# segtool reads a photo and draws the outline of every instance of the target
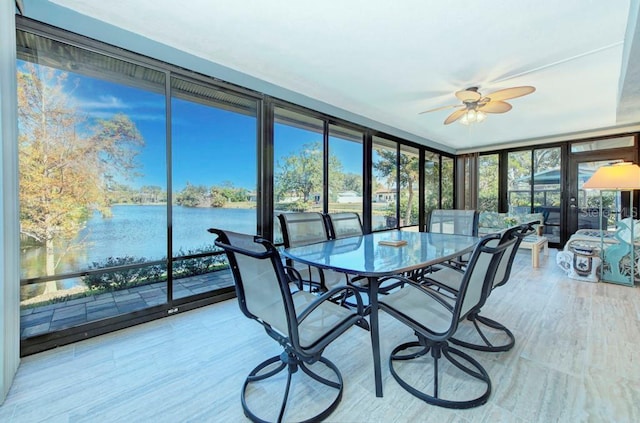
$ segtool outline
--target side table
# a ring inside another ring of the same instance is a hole
[[[529,249],[532,251],[531,255],[532,259],[532,267],[538,268],[540,263],[540,252],[542,252],[545,256],[549,256],[548,239],[543,236],[531,235],[526,237],[521,241],[520,248]]]

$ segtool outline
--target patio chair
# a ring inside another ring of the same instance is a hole
[[[483,238],[476,246],[465,269],[457,297],[448,297],[434,287],[417,283],[408,279],[395,277],[403,287],[396,291],[379,298],[380,308],[413,330],[418,340],[401,344],[393,349],[389,359],[390,372],[399,384],[411,394],[430,404],[450,408],[469,408],[485,404],[491,394],[491,381],[489,375],[479,362],[464,352],[449,345],[449,341],[457,330],[459,322],[476,310],[493,280],[500,258],[506,249],[515,243],[515,237],[507,242],[500,243],[500,234],[491,234]],[[471,398],[460,398],[460,377],[464,378],[469,376],[477,382],[464,381],[469,388],[463,392],[472,391]],[[428,354],[432,357],[433,366],[420,358]],[[441,384],[441,375],[448,384]],[[399,365],[403,362],[412,364]]]
[[[322,355],[325,348],[355,324],[366,324],[362,299],[353,287],[345,286],[332,289],[320,296],[298,289],[292,289],[279,253],[271,243],[261,238],[212,228],[208,231],[218,235],[215,245],[225,250],[235,282],[235,287],[241,311],[249,318],[255,320],[263,326],[267,334],[284,348],[283,353],[267,359],[254,368],[244,381],[241,397],[244,414],[254,422],[277,421],[296,419],[307,421],[321,421],[333,412],[342,398],[343,386],[342,375],[336,366]],[[350,309],[340,306],[328,300],[347,291],[356,301],[358,307]],[[295,399],[296,393],[304,392],[305,397],[309,391],[313,392],[314,400],[298,403]],[[286,370],[286,379],[276,376]],[[255,411],[257,403],[261,412]],[[294,389],[290,389],[294,379]],[[295,270],[288,269],[295,274]]]
[[[490,318],[480,315],[481,308],[485,304],[488,297],[495,288],[506,284],[510,277],[513,261],[523,238],[535,232],[531,222],[503,230],[500,234],[499,244],[509,243],[499,261],[492,279],[492,283],[476,308],[467,315],[466,319],[471,322],[480,338],[479,341],[464,340],[459,338],[460,334],[450,340],[454,344],[479,351],[494,352],[509,351],[515,344],[515,336],[506,326]],[[446,267],[428,275],[422,280],[423,284],[431,285],[454,297],[459,294],[465,272],[459,269]],[[487,336],[483,327],[493,331],[493,343]]]
[[[330,233],[330,236],[334,239],[338,239],[347,237],[363,235],[362,223],[358,214],[354,212],[343,212],[339,213],[330,213],[325,215]]]
[[[474,210],[450,209],[435,209],[430,211],[427,217],[426,228],[426,232],[471,236],[478,236],[478,225],[479,213]],[[433,266],[425,269],[417,269],[412,273],[411,278],[418,281],[422,279],[424,275],[441,268],[441,266]],[[468,262],[470,255],[467,254],[448,261],[444,264],[454,267],[461,268]]]
[[[434,209],[429,212],[426,224],[426,232],[445,233],[470,236],[478,236],[478,219],[479,215],[477,211],[473,210],[449,209]]]
[[[283,213],[278,215],[282,230],[285,248],[301,246],[329,240],[329,235],[323,215],[315,212],[299,212],[295,213]],[[310,286],[310,290],[316,290],[325,291],[335,286],[347,284],[348,280],[347,275],[328,269],[322,269],[310,266],[287,259],[287,263],[298,271],[302,277]]]

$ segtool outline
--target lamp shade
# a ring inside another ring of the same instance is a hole
[[[629,190],[640,189],[640,167],[636,164],[626,162],[599,167],[596,172],[583,184],[582,188],[590,189],[609,190]]]

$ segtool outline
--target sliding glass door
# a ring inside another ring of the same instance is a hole
[[[634,161],[636,155],[633,150],[634,138],[630,136],[610,139],[603,139],[571,144],[568,192],[566,201],[567,213],[567,238],[579,229],[614,229],[616,221],[625,216],[621,215],[622,211],[629,210],[629,194],[616,191],[585,190],[581,187],[599,167],[623,161]],[[602,205],[602,212],[599,210]]]

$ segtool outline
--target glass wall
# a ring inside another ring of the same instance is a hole
[[[166,268],[167,226],[165,73],[22,31],[17,31],[18,59],[20,214],[22,265],[21,296],[23,337],[33,336],[141,309],[166,302]],[[112,293],[130,289],[149,294],[117,297]],[[51,308],[52,303],[68,304],[68,307]]]
[[[198,256],[214,249],[212,235],[207,232],[207,228],[212,227],[251,234],[257,233],[256,208],[257,153],[256,101],[236,96],[209,86],[173,77],[171,81],[172,153],[172,243],[173,299],[230,286],[231,282],[228,278],[218,279],[213,271],[223,266],[224,256]],[[189,278],[195,274],[206,274],[210,277]]]
[[[397,143],[380,137],[373,137],[372,160],[373,165],[372,194],[372,231],[394,228],[398,227],[399,220],[397,202],[398,194],[397,190],[398,184],[398,156]]]
[[[441,197],[441,209],[454,209],[454,159],[446,156],[442,156],[442,168],[441,170],[442,174]]]
[[[74,43],[65,43],[67,32],[47,27],[40,36],[27,31],[17,30],[19,122],[20,208],[22,265],[21,292],[23,342],[30,353],[58,345],[61,336],[68,342],[233,296],[232,281],[224,255],[213,244],[209,226],[255,234],[273,224],[275,243],[283,241],[276,214],[292,211],[357,212],[372,230],[417,226],[421,208],[453,207],[453,159],[400,140],[373,136],[370,130],[288,104],[163,63],[73,35]],[[425,174],[425,204],[419,205],[421,168]],[[273,186],[257,186],[273,173]],[[272,196],[273,206],[260,200]],[[368,186],[372,189],[371,198],[364,198]],[[425,154],[426,163],[419,163],[420,154]],[[371,158],[372,169],[363,169]]]
[[[509,213],[515,214],[524,213],[530,213],[532,204],[531,193],[531,171],[532,167],[531,156],[531,150],[508,152],[508,162],[507,166],[508,172],[508,207]]]
[[[324,152],[323,141],[324,121],[282,108],[276,107],[274,113],[274,199],[274,242],[283,243],[282,233],[278,220],[275,216],[284,212],[291,212],[310,211],[323,212],[324,172],[323,174]],[[338,161],[335,155],[331,161],[337,167]]]
[[[359,214],[362,222],[363,215],[363,133],[334,125],[329,125],[329,164],[328,169],[329,185],[329,196],[328,213],[343,212],[355,212]]]
[[[478,211],[486,211],[499,212],[499,154],[479,155],[478,164]]]
[[[419,181],[419,149],[401,144],[400,149],[400,209],[401,226],[414,226],[419,224],[418,196],[420,188]]]
[[[440,208],[439,202],[440,200],[440,154],[427,151],[425,153],[425,161],[424,165],[425,171],[425,215],[428,215],[429,211]]]
[[[543,214],[544,224],[544,233],[550,242],[556,243],[560,241],[560,222],[562,185],[561,150],[559,146],[554,148],[533,149],[533,198],[534,212]]]

